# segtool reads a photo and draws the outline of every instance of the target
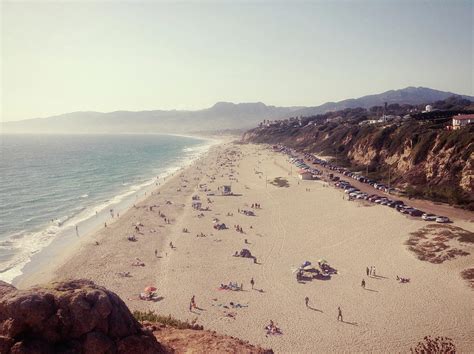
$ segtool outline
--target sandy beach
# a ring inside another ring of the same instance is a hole
[[[426,335],[452,337],[460,352],[474,352],[473,290],[460,275],[461,271],[474,265],[472,242],[457,245],[470,254],[437,264],[421,261],[404,245],[410,235],[430,223],[404,216],[387,207],[343,199],[343,192],[322,181],[300,181],[284,155],[272,151],[264,146],[236,144],[227,142],[216,146],[188,168],[177,172],[148,197],[98,233],[86,236],[46,268],[20,280],[19,287],[68,278],[87,278],[117,293],[131,309],[150,310],[188,320],[196,320],[207,329],[230,335],[282,352],[406,352]],[[307,260],[316,265],[319,259],[325,260],[338,272],[327,280],[296,281],[294,270]],[[139,301],[139,293],[149,285],[158,287],[159,301]],[[267,335],[264,328],[272,319],[281,330],[282,335]],[[473,233],[474,223],[460,218],[452,224]],[[219,286],[231,282],[243,284],[243,291],[220,290]],[[244,248],[250,250],[257,260],[232,256]],[[193,196],[198,196],[205,211],[192,209]],[[223,185],[231,185],[233,196],[222,196]],[[198,309],[189,310],[190,299],[194,294]],[[367,276],[365,268],[375,266],[376,276]],[[409,283],[399,283],[396,275],[411,278]],[[218,230],[212,226],[224,222],[228,229]],[[272,183],[278,176],[289,185]],[[238,210],[253,210],[254,216],[245,215]],[[337,321],[338,307],[342,310],[343,321]],[[235,231],[234,225],[242,227],[243,233]],[[365,289],[360,286],[363,278],[366,283]],[[305,297],[309,297],[309,308],[305,304]],[[251,208],[257,202],[262,208]],[[135,261],[145,266],[132,266]],[[136,241],[127,240],[134,234]],[[254,278],[254,290],[249,282]]]

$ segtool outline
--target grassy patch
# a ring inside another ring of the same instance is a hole
[[[281,177],[277,177],[272,181],[269,183],[271,184],[278,187],[283,187],[288,188],[290,186],[287,179]]]
[[[172,317],[171,315],[165,316],[157,314],[153,311],[144,312],[142,311],[134,311],[133,315],[137,321],[149,321],[149,322],[165,324],[165,325],[179,329],[185,329],[202,330],[204,326],[197,325],[195,320],[190,322],[186,321],[182,321]]]
[[[461,273],[461,277],[468,282],[469,286],[472,288],[474,288],[474,268],[470,268],[463,270]]]
[[[454,247],[451,241],[456,240],[460,242],[472,242],[474,238],[474,234],[473,233],[458,227],[450,225],[429,224],[417,231],[411,233],[409,238],[405,243],[411,251],[415,253],[418,259],[432,263],[438,264],[451,259],[455,259],[456,257],[469,255],[470,253],[460,248]]]

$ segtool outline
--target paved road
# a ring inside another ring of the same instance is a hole
[[[462,220],[472,222],[474,222],[474,212],[469,211],[462,209],[456,208],[447,204],[441,203],[435,203],[427,200],[415,199],[411,199],[389,194],[376,189],[371,185],[357,181],[336,171],[331,170],[320,165],[315,165],[310,161],[306,159],[301,155],[299,157],[303,159],[309,166],[313,166],[323,172],[325,177],[330,173],[343,179],[349,182],[350,184],[364,192],[368,193],[369,195],[374,194],[385,196],[391,199],[403,201],[405,204],[423,211],[429,213],[446,216],[453,220]]]

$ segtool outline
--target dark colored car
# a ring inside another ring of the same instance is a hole
[[[410,217],[411,216],[416,217],[420,217],[422,216],[424,212],[421,211],[417,209],[414,209],[409,212]]]

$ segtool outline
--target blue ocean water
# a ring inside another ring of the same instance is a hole
[[[107,213],[125,199],[130,199],[145,187],[156,185],[157,179],[188,163],[206,150],[210,144],[209,140],[178,136],[162,135],[2,135],[0,147],[0,279],[8,281],[21,274],[21,269],[33,255],[49,244],[63,232],[74,230],[76,226],[92,218],[97,218],[98,213]]]

